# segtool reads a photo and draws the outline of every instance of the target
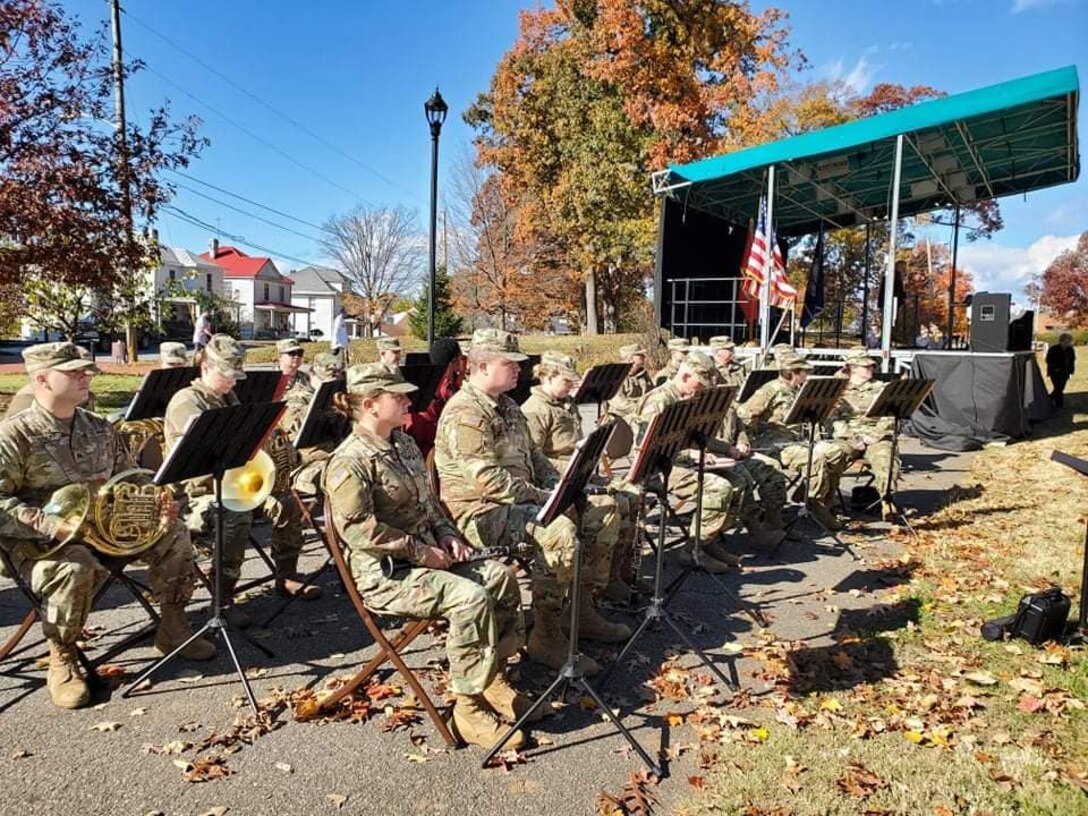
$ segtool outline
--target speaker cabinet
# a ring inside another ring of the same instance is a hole
[[[1033,332],[1034,312],[1028,309],[1021,316],[1010,323],[1009,342],[1009,351],[1030,351]]]
[[[973,296],[971,307],[970,346],[973,352],[1006,352],[1009,347],[1009,328],[1011,304],[1011,293],[978,293]]]

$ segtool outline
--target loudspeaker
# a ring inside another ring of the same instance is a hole
[[[1011,293],[976,293],[973,297],[971,307],[970,346],[972,352],[1006,352],[1009,347],[1009,324],[1011,305]]]
[[[1009,351],[1030,351],[1033,332],[1034,311],[1026,310],[1021,316],[1010,323],[1009,344]]]

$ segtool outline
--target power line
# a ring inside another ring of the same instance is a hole
[[[191,175],[178,170],[170,170],[171,173],[201,185],[269,212],[323,232],[328,231],[325,227],[271,207]]]
[[[369,165],[326,139],[305,125],[279,110],[233,80],[219,70],[137,17],[125,10],[127,17],[152,34],[164,41],[202,67],[215,75],[232,87],[331,150],[352,162],[388,185],[410,196],[417,201],[423,203],[418,194],[407,189]]]
[[[300,258],[282,252],[276,249],[252,242],[240,235],[231,234],[221,230],[216,226],[188,213],[173,205],[166,205],[163,209],[170,212],[172,216],[184,222],[218,234],[231,241],[283,259],[288,260],[308,266],[314,265],[314,261]]]
[[[176,186],[215,203],[253,219],[257,220],[286,232],[320,243],[322,239],[299,231],[248,211],[183,184],[176,184]]]
[[[204,107],[264,146],[272,150],[293,164],[306,171],[330,185],[367,204],[373,206],[371,202],[314,168],[296,159],[292,156],[243,125],[183,88],[164,74],[145,64],[145,69],[198,104]]]

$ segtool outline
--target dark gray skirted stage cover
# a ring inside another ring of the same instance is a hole
[[[929,446],[949,450],[976,450],[990,441],[1022,438],[1030,432],[1030,424],[1050,418],[1054,413],[1034,354],[1029,352],[1001,354],[918,353],[913,357],[911,377],[936,379],[936,384],[930,396],[909,422],[907,432],[918,437]]]

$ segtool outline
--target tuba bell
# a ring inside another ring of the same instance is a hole
[[[221,483],[221,495],[223,507],[236,512],[248,512],[261,506],[272,492],[276,485],[277,475],[276,463],[266,450],[260,448],[255,455],[244,465],[226,470],[223,475]]]
[[[133,468],[117,474],[96,490],[86,484],[79,483],[66,486],[55,491],[42,509],[46,513],[64,518],[74,531],[62,541],[31,556],[35,559],[45,558],[73,540],[86,544],[104,555],[125,558],[136,557],[158,542],[169,530],[175,521],[172,509],[173,493],[170,488],[153,484],[154,472],[140,468]]]

